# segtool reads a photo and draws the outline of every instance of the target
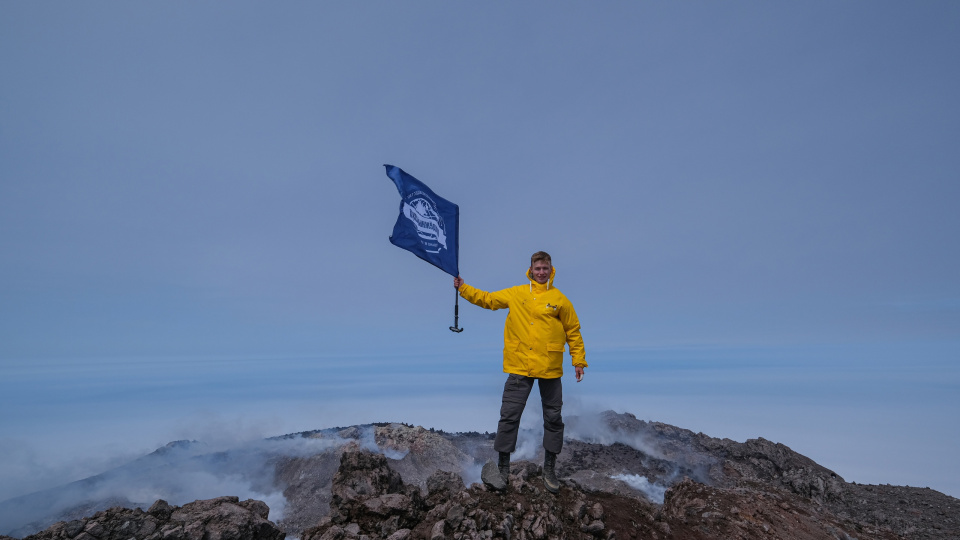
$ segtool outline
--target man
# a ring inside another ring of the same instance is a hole
[[[556,457],[562,449],[564,425],[561,417],[563,360],[564,346],[569,346],[577,381],[581,381],[587,364],[577,316],[571,303],[553,284],[555,271],[549,254],[539,251],[531,256],[531,265],[526,274],[530,285],[521,285],[494,292],[486,292],[467,285],[459,276],[453,281],[461,297],[478,306],[493,310],[509,308],[504,331],[503,369],[508,375],[503,392],[501,414],[494,446],[499,455],[497,471],[483,475],[483,480],[499,490],[506,487],[509,477],[510,454],[515,451],[520,418],[534,383],[537,382],[542,402],[544,425],[543,446],[545,451],[543,478],[546,488],[555,494],[560,488],[555,472]]]

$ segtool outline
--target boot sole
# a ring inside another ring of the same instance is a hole
[[[549,492],[554,493],[558,493],[560,485],[559,482],[556,485],[556,487],[552,486],[551,485],[546,478],[547,477],[542,477],[543,482],[544,486]]]

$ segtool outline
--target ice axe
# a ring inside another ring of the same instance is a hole
[[[458,327],[458,307],[459,293],[455,288],[455,325],[448,328],[455,333],[459,333],[463,331],[463,328]]]

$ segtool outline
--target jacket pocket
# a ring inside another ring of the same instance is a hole
[[[562,375],[562,369],[564,354],[564,345],[562,344],[548,344],[547,349],[547,363],[543,377],[548,378],[554,378]]]

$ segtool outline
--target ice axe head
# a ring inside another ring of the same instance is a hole
[[[450,326],[449,329],[454,332],[459,333],[463,331],[463,328],[459,328],[455,326]]]

